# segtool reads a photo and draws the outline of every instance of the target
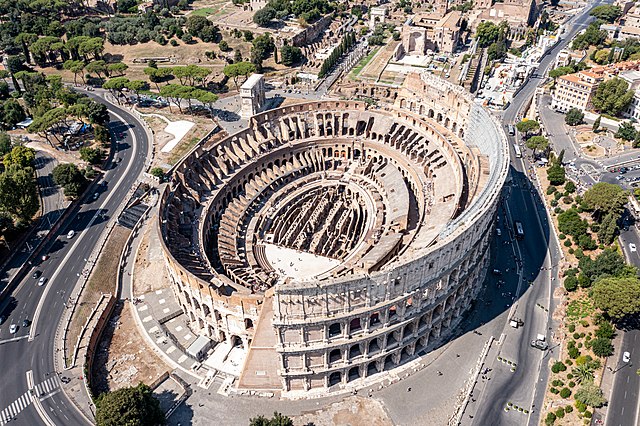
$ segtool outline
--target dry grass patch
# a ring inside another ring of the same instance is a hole
[[[127,228],[116,225],[113,229],[101,253],[81,296],[71,321],[67,335],[66,356],[68,359],[72,356],[75,345],[82,329],[92,311],[95,307],[102,293],[108,293],[115,294],[116,288],[117,273],[120,256],[129,235],[131,231]]]

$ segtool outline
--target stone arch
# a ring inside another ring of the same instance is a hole
[[[372,355],[370,354],[377,352],[381,349],[379,341],[380,340],[376,338],[371,340],[368,345],[368,354]]]
[[[358,331],[362,329],[360,318],[355,318],[350,321],[350,333],[352,333]]]
[[[378,363],[374,361],[374,362],[369,363],[367,366],[366,376],[370,376],[379,372],[377,364]]]
[[[329,352],[329,357],[328,361],[330,365],[331,364],[335,362],[338,362],[342,360],[342,355],[340,349],[334,349]]]
[[[352,345],[349,350],[349,359],[352,359],[362,355],[362,350],[361,352],[360,344],[354,344],[356,345]]]
[[[328,384],[329,386],[333,386],[338,384],[341,383],[342,379],[342,377],[341,372],[334,372],[329,375]]]
[[[348,381],[350,382],[359,378],[360,378],[360,371],[359,367],[352,367],[348,372]]]

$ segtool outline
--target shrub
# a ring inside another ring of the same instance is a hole
[[[580,323],[583,327],[589,327],[589,322],[585,320],[581,320]]]
[[[558,237],[560,240],[564,240],[566,239],[566,235],[561,233],[561,235],[560,233]]]
[[[558,201],[554,199],[550,201],[550,205],[553,207],[557,207],[558,205]]]
[[[568,251],[569,254],[574,254],[575,250],[573,248],[569,248]]]
[[[571,292],[576,290],[578,287],[578,279],[574,276],[569,276],[565,278],[564,283],[564,287],[567,291]]]
[[[571,391],[569,388],[565,387],[560,390],[560,396],[563,398],[567,398],[571,395]]]
[[[553,425],[557,417],[553,412],[549,412],[546,417],[545,420],[545,425],[549,426]]]
[[[580,355],[580,351],[574,346],[572,346],[568,348],[568,353],[570,357],[570,358],[574,359],[578,357]]]
[[[578,339],[580,338],[580,334],[576,332],[576,333],[573,334],[573,338],[577,340]]]
[[[569,324],[568,327],[568,331],[572,333],[575,331],[575,324]]]
[[[572,243],[570,239],[568,239],[564,241],[563,245],[566,247],[571,247],[572,245]]]
[[[554,394],[558,394],[559,392],[559,390],[554,387],[551,387],[550,390],[550,392]]]
[[[607,357],[613,354],[613,346],[610,339],[602,337],[598,337],[591,341],[592,350],[596,356],[603,357]]]
[[[552,372],[557,374],[557,373],[561,372],[566,371],[567,368],[563,362],[559,361],[556,361],[552,366]]]
[[[571,413],[573,411],[573,407],[570,405],[564,407],[565,411],[565,413]]]
[[[589,418],[588,419],[592,417],[592,412],[588,411],[585,411],[583,414],[585,418]]]
[[[574,385],[576,385],[574,381],[570,381],[568,384],[569,388],[572,388],[576,386]]]
[[[558,387],[563,385],[563,382],[561,380],[555,379],[557,380],[553,380],[552,383],[553,386],[558,386]]]
[[[150,170],[150,174],[160,179],[164,176],[164,170],[160,167],[154,167]]]
[[[573,361],[571,359],[567,359],[565,362],[566,365],[571,366],[573,365]]]
[[[548,194],[546,195],[551,195],[555,193],[557,190],[558,189],[554,186],[553,185],[549,186],[546,193]]]
[[[578,400],[576,400],[575,405],[576,409],[581,413],[585,411],[587,407],[586,406],[584,403]]]
[[[573,378],[574,377],[572,373],[568,373],[567,375],[567,379],[569,379],[569,380]]]

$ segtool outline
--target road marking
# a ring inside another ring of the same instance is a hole
[[[101,211],[116,193],[123,181],[128,175],[128,173],[134,163],[133,159],[137,152],[138,145],[136,142],[136,136],[134,131],[127,127],[127,132],[131,133],[132,139],[133,151],[132,158],[129,162],[125,170],[105,200],[99,207],[86,228],[81,231],[71,248],[59,265],[47,284],[45,290],[42,295],[37,306],[32,323],[31,329],[29,335],[29,341],[33,340],[35,336],[40,314],[49,291],[54,281],[67,263],[68,260],[75,251],[78,245],[82,240],[84,236],[90,229],[97,217],[101,215]],[[128,124],[119,114],[109,111],[123,123]]]
[[[23,335],[25,336],[16,337],[8,339],[2,340],[0,340],[0,344],[2,344],[17,341],[30,337],[27,335]]]
[[[34,404],[34,406],[39,416],[44,423],[48,426],[56,426],[55,424],[45,411],[40,399],[31,397],[31,400]],[[31,394],[36,386],[34,386],[33,374],[32,369],[26,372],[27,381],[27,385],[29,390],[28,393],[32,396]]]
[[[3,410],[0,413],[0,426],[8,423],[14,418],[22,411],[30,405],[32,401],[32,397],[29,391],[27,391],[19,397],[13,402]]]

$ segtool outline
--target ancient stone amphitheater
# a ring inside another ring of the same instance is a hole
[[[461,88],[427,75],[409,75],[402,87],[360,86],[342,89],[341,97],[368,101],[319,101],[286,106],[254,116],[246,130],[199,146],[177,168],[163,195],[158,223],[173,290],[195,330],[228,347],[242,348],[246,353],[235,387],[239,392],[276,391],[285,396],[316,395],[366,385],[445,342],[476,295],[486,274],[495,213],[508,167],[507,141],[499,124]]]

